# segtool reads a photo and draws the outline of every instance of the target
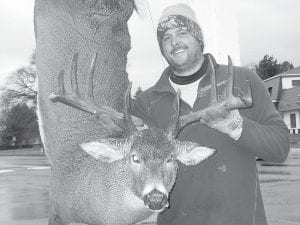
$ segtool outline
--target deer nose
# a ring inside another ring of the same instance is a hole
[[[168,199],[167,195],[161,192],[156,189],[154,189],[149,193],[145,195],[143,199],[146,206],[152,210],[156,211],[160,211],[164,209],[166,207],[168,207]]]

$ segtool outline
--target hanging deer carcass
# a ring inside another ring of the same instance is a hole
[[[92,199],[97,197],[99,182],[104,183],[99,177],[103,173],[108,173],[109,169],[104,170],[93,160],[82,151],[77,144],[96,140],[107,133],[100,124],[96,122],[92,116],[87,116],[82,112],[74,110],[69,107],[52,103],[47,97],[57,89],[57,74],[64,68],[68,74],[70,61],[75,53],[79,52],[78,73],[82,74],[87,71],[92,58],[97,51],[101,52],[96,61],[94,83],[97,88],[94,89],[95,102],[99,105],[105,104],[120,111],[123,109],[124,103],[123,99],[129,82],[126,71],[127,55],[130,48],[130,38],[127,25],[127,21],[131,15],[135,6],[133,0],[35,0],[34,20],[36,43],[36,62],[38,78],[38,99],[40,132],[47,156],[51,164],[50,209],[50,225],[68,224],[69,220],[80,221],[76,213],[81,210],[81,205],[73,207],[81,198],[86,201],[85,207],[88,212],[85,216],[93,224],[97,221]],[[85,91],[85,77],[81,76],[77,78],[80,90]],[[127,215],[124,215],[124,223],[138,220],[138,216],[126,219]],[[86,185],[87,189],[79,190],[80,184]],[[67,82],[65,87],[69,88],[71,84]]]
[[[59,90],[49,96],[51,101],[65,104],[97,116],[107,115],[124,130],[124,138],[102,138],[79,146],[88,154],[82,159],[92,161],[81,169],[81,174],[73,178],[73,192],[65,193],[65,197],[58,205],[69,206],[60,216],[63,223],[78,222],[89,224],[103,224],[107,225],[118,224],[133,224],[147,218],[154,212],[159,212],[168,206],[168,196],[175,181],[177,170],[177,160],[188,166],[198,164],[214,154],[215,150],[207,147],[203,147],[191,142],[177,140],[176,136],[183,127],[202,118],[206,111],[225,106],[231,110],[251,106],[250,87],[247,94],[239,97],[234,97],[231,91],[226,91],[224,100],[219,103],[216,99],[216,94],[215,74],[213,70],[211,75],[212,85],[211,104],[203,110],[183,116],[179,116],[179,93],[174,104],[174,110],[175,114],[168,129],[164,130],[153,127],[138,130],[129,114],[130,100],[130,85],[127,89],[125,97],[125,106],[123,116],[108,106],[98,107],[93,103],[93,81],[95,60],[93,60],[87,80],[87,93],[85,99],[80,95],[77,83],[77,54],[73,59],[71,73],[72,92],[66,93],[64,85],[64,71],[59,74],[58,82]],[[229,59],[229,85],[227,90],[233,89],[233,72],[230,57]],[[76,182],[77,178],[81,182]]]

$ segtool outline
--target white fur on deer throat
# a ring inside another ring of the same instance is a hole
[[[163,185],[159,182],[155,183],[150,183],[146,184],[142,194],[142,196],[144,196],[148,194],[154,190],[155,190],[155,189],[159,191],[163,194],[167,196],[168,196],[168,193],[165,188],[164,185]]]

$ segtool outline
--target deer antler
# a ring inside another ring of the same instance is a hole
[[[131,94],[132,82],[130,82],[127,88],[125,95],[125,101],[123,115],[125,123],[125,133],[132,135],[138,132],[138,130],[132,119],[131,112],[131,104],[130,106],[131,100]]]
[[[172,135],[176,137],[179,131],[187,125],[194,122],[199,121],[205,115],[207,111],[214,110],[214,111],[221,110],[225,110],[229,111],[237,109],[249,108],[252,107],[252,97],[250,83],[251,82],[247,81],[247,92],[246,94],[242,92],[238,97],[233,96],[234,82],[234,71],[231,58],[228,55],[228,85],[225,92],[224,97],[220,102],[217,98],[217,93],[215,71],[213,63],[209,55],[209,60],[211,68],[211,71],[210,75],[211,79],[211,96],[209,106],[199,111],[188,114],[183,116],[179,116],[178,121],[174,122],[170,126],[170,133],[172,129]],[[175,103],[175,108],[180,106],[178,103]],[[175,114],[180,115],[177,108]],[[179,93],[176,97],[178,98]]]
[[[134,123],[128,111],[128,107],[130,99],[131,83],[126,91],[125,104],[125,109],[124,114],[120,113],[114,109],[110,107],[106,106],[99,107],[95,105],[94,101],[93,92],[93,79],[95,71],[95,63],[97,59],[97,53],[91,63],[89,71],[86,85],[87,87],[86,96],[82,97],[79,92],[77,77],[77,73],[78,53],[75,53],[72,59],[72,63],[70,75],[72,93],[66,93],[64,83],[64,70],[60,71],[58,78],[58,92],[51,93],[49,97],[50,100],[55,103],[59,102],[64,104],[91,114],[101,117],[101,115],[109,115],[113,122],[110,124],[105,123],[108,127],[108,130],[114,130],[115,123],[122,129],[128,131],[134,131],[135,129],[133,128],[134,124],[142,124],[141,120],[134,117]]]

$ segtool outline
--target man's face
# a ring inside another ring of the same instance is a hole
[[[168,29],[165,33],[162,40],[162,51],[165,58],[174,71],[183,72],[188,71],[192,69],[198,65],[201,60],[202,54],[202,47],[200,43],[192,34],[187,31],[180,28],[176,28],[172,29]]]

